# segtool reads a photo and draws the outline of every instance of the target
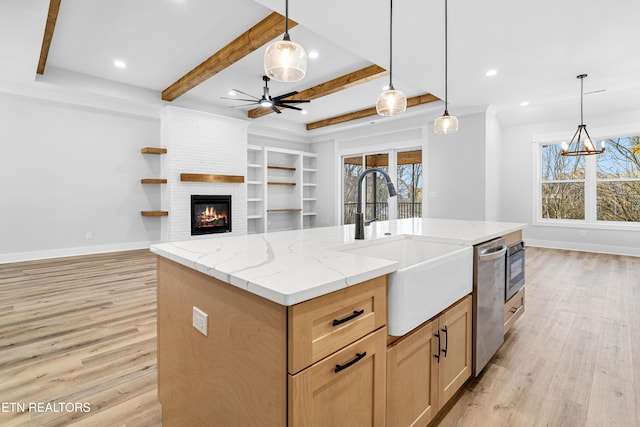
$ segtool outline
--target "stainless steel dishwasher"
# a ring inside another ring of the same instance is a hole
[[[478,376],[482,370],[504,341],[504,301],[506,253],[507,249],[504,238],[497,238],[474,247],[474,270],[473,293],[474,312],[473,319],[473,331],[474,375]]]

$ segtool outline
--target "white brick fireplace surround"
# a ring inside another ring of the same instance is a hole
[[[180,173],[234,175],[246,176],[247,167],[247,130],[249,122],[202,112],[170,106],[160,111],[161,125],[161,146],[167,148],[167,154],[161,156],[161,176],[167,179],[167,184],[161,187],[161,209],[170,212],[168,216],[162,218],[161,235],[162,242],[203,238],[209,238],[213,235],[201,236],[191,236],[190,207],[190,198],[191,194],[206,195],[232,195],[232,234],[247,234],[247,190],[246,183],[215,183],[181,182]]]

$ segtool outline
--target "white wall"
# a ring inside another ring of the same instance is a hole
[[[162,156],[162,176],[168,180],[167,185],[162,187],[162,209],[169,212],[169,216],[160,218],[162,225],[162,241],[166,242],[202,238],[211,238],[211,235],[191,236],[191,195],[232,195],[232,230],[230,234],[247,234],[247,184],[184,182],[180,181],[180,174],[186,173],[246,176],[247,166],[247,121],[225,117],[214,114],[170,106],[161,111],[161,132],[162,146],[167,148],[167,154]]]
[[[335,139],[328,139],[314,144],[317,155],[317,194],[316,211],[317,211],[316,226],[328,226],[340,224],[340,218],[338,214],[341,194],[341,179],[342,171],[336,159],[338,157],[337,150],[337,145]]]
[[[427,217],[440,218],[474,220],[485,220],[487,207],[486,192],[487,187],[486,166],[486,114],[484,112],[459,117],[459,131],[453,134],[443,135],[437,135],[433,133],[433,124],[429,124],[429,140],[427,148],[427,156],[428,160],[425,167],[425,178],[427,189],[423,194],[427,195]]]
[[[503,176],[500,203],[500,220],[533,224],[533,187],[534,179],[532,141],[544,134],[566,134],[569,139],[579,123],[575,120],[563,120],[554,122],[547,122],[530,125],[505,128],[502,132],[502,152],[503,160],[499,175]],[[640,255],[640,231],[549,226],[541,225],[531,225],[524,230],[524,237],[528,244],[549,247],[624,254]],[[587,123],[590,134],[595,138],[597,133],[601,131],[609,132],[622,131],[633,133],[640,133],[640,111],[605,116],[589,117]]]
[[[159,159],[148,159],[139,152],[143,146],[159,146],[159,120],[84,108],[80,109],[21,96],[0,94],[0,262],[4,262],[146,247],[160,238],[160,225],[156,218],[142,218],[139,211],[158,207],[160,201],[159,192],[140,184],[140,178],[153,177],[159,172]],[[91,239],[87,239],[87,233],[91,233]]]

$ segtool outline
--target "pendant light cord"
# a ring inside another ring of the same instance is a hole
[[[288,31],[288,0],[285,0],[285,33],[283,39],[284,40],[290,40],[289,34]]]
[[[584,77],[582,77],[581,79],[580,77],[581,85],[581,97],[580,104],[581,108],[580,109],[581,120],[581,125],[584,125],[583,114],[583,87]]]
[[[449,116],[448,109],[448,9],[447,5],[449,1],[445,0],[445,110],[444,115]]]
[[[393,90],[394,89],[392,81],[392,70],[393,66],[392,64],[393,52],[392,54],[393,48],[392,40],[393,28],[393,0],[390,0],[390,32],[389,36],[390,42],[390,46],[389,53],[390,51],[389,68],[389,78],[390,76],[389,85],[389,90]]]

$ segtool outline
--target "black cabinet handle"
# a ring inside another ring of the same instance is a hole
[[[448,347],[448,334],[447,327],[446,324],[442,330],[443,333],[444,331],[445,337],[445,348],[441,351],[444,353],[444,357],[446,358]]]
[[[438,342],[438,353],[436,354],[434,354],[434,357],[438,360],[438,364],[440,360],[440,356],[441,340],[439,331],[435,333],[436,338],[437,336]]]
[[[350,361],[342,365],[336,365],[334,371],[336,373],[341,371],[351,366],[359,361],[367,355],[366,351],[361,353],[356,353],[356,357]]]
[[[357,311],[352,311],[354,312],[350,315],[344,318],[340,319],[334,319],[332,323],[332,326],[336,326],[346,322],[363,314],[364,313],[364,309]]]

